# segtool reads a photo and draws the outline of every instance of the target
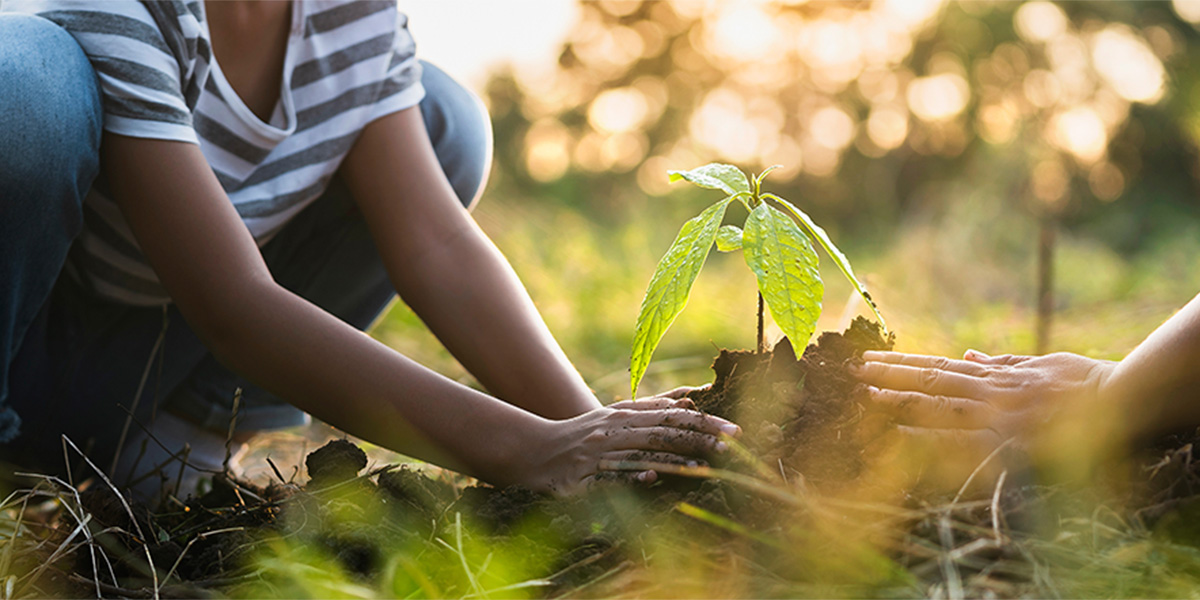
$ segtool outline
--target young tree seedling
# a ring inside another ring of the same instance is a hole
[[[862,297],[886,332],[886,325],[869,293],[855,276],[848,260],[827,235],[806,213],[777,195],[761,192],[761,182],[776,164],[749,180],[740,169],[730,165],[712,163],[689,171],[669,171],[671,182],[685,180],[699,186],[724,192],[726,196],[684,224],[676,238],[658,264],[646,292],[637,321],[631,356],[631,386],[634,397],[653,353],[666,331],[686,305],[693,284],[714,244],[723,252],[742,250],[746,263],[756,276],[760,295],[759,316],[759,346],[762,351],[761,313],[764,300],[776,323],[793,343],[802,349],[815,330],[822,308],[823,284],[818,267],[818,258],[809,237],[816,239]],[[734,201],[741,202],[749,213],[741,228],[733,225],[721,226],[727,207]]]

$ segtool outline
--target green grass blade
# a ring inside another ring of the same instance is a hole
[[[675,510],[687,516],[718,528],[755,541],[779,550],[786,550],[785,544],[767,535],[749,528],[733,520],[686,502],[680,502],[675,505]]]
[[[716,245],[718,250],[722,252],[731,252],[741,249],[742,245],[742,230],[736,226],[732,225],[725,225],[718,230],[716,238]]]
[[[669,171],[669,178],[671,182],[685,180],[702,187],[721,190],[731,196],[741,193],[750,193],[750,185],[744,173],[739,169],[731,165],[718,163],[712,163],[687,171]]]
[[[781,205],[799,220],[812,236],[816,238],[871,309],[886,334],[887,326],[875,302],[861,282],[856,277],[846,256],[833,243],[824,229],[819,226],[804,212],[789,202],[773,194],[767,193],[762,196],[773,200]]]
[[[726,198],[710,207],[701,214],[685,223],[677,237],[659,263],[647,289],[637,321],[631,356],[631,386],[634,397],[654,351],[665,332],[686,305],[691,288],[709,253],[730,200]]]
[[[743,246],[745,261],[758,278],[759,289],[776,323],[796,348],[804,348],[815,330],[820,311],[824,288],[820,277],[818,257],[808,239],[791,218],[767,204],[762,204],[751,212],[745,223],[743,234]]]

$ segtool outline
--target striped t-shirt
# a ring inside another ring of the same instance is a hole
[[[273,237],[293,216],[322,193],[364,126],[381,116],[417,105],[423,96],[418,62],[405,17],[398,12],[394,1],[294,1],[280,99],[269,122],[263,122],[243,104],[225,78],[212,52],[202,1],[152,1],[3,0],[4,11],[37,14],[64,27],[79,42],[98,74],[103,103],[105,130],[130,137],[196,142],[240,216],[260,247]],[[143,255],[101,176],[84,200],[84,227],[72,250],[66,269],[104,298],[135,305],[162,305],[171,302]]]

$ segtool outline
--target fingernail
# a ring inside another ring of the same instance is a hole
[[[731,423],[727,423],[720,426],[721,433],[731,436],[735,436],[740,435],[741,428],[735,424]]]
[[[878,401],[877,403],[876,400],[877,395],[881,393],[880,388],[872,385],[866,385],[865,388],[866,403],[878,405]]]
[[[719,441],[715,446],[715,451],[721,453],[728,451],[728,445],[723,441]]]
[[[636,477],[638,480],[644,482],[648,480],[649,476],[649,472],[644,471],[639,473]]]

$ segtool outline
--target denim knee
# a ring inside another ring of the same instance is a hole
[[[98,171],[98,153],[103,117],[94,69],[70,33],[49,21],[36,16],[0,13],[0,90],[0,138],[5,142],[0,149],[0,187],[8,198],[5,210],[13,210],[12,202],[27,202],[49,198],[81,201]],[[78,215],[78,207],[66,206],[62,213]],[[72,224],[77,234],[78,218]]]
[[[70,244],[82,226],[82,202],[98,171],[102,114],[95,73],[80,47],[66,31],[39,17],[0,13],[0,149],[0,442],[17,435],[18,416],[3,404],[8,395],[10,367],[61,272]]]
[[[469,209],[474,207],[483,191],[492,162],[493,138],[490,117],[480,99],[444,72],[432,64],[422,61],[422,84],[427,94],[420,104],[427,130],[441,166],[461,202]]]

